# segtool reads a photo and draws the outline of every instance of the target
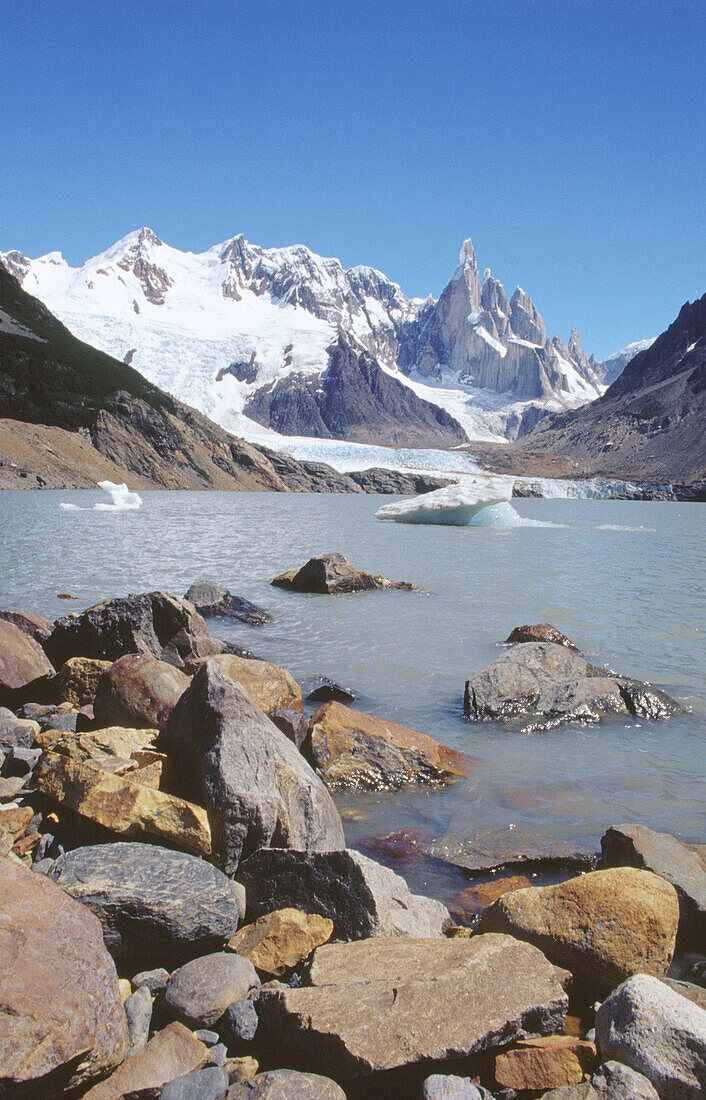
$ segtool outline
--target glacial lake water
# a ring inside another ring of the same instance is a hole
[[[639,821],[689,840],[706,842],[706,552],[705,505],[591,500],[521,500],[513,502],[518,513],[542,526],[470,527],[414,526],[377,521],[373,512],[390,497],[353,495],[144,492],[141,510],[113,513],[89,510],[99,492],[1,492],[0,498],[0,606],[36,611],[52,618],[120,594],[163,588],[181,596],[195,579],[209,576],[270,611],[274,619],[263,628],[211,621],[212,634],[230,638],[290,670],[303,684],[324,674],[355,690],[360,709],[409,725],[477,758],[472,775],[447,787],[336,796],[350,843],[401,830],[411,830],[436,850],[451,850],[475,837],[490,845],[556,840],[597,849],[606,826]],[[590,659],[663,688],[678,700],[684,712],[662,722],[616,719],[593,725],[566,725],[548,732],[518,734],[493,723],[468,723],[461,714],[466,678],[502,652],[502,641],[516,624],[549,621],[567,633]],[[291,594],[271,587],[270,578],[318,553],[341,551],[362,569],[417,583],[421,592],[379,592],[340,597]],[[414,861],[396,866],[415,888],[449,900],[463,884],[462,873]],[[61,501],[87,510],[60,510]],[[56,598],[61,591],[78,597],[69,601]]]

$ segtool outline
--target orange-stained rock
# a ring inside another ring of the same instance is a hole
[[[476,884],[460,892],[454,903],[464,909],[476,913],[481,912],[504,895],[519,889],[532,887],[532,881],[525,875],[515,875],[496,879],[488,882]]]
[[[497,1054],[495,1061],[495,1076],[498,1084],[505,1088],[536,1091],[579,1084],[587,1073],[593,1070],[597,1063],[597,1052],[594,1043],[568,1036],[554,1035],[521,1041],[516,1048]]]
[[[314,949],[328,942],[333,932],[333,922],[328,918],[315,914],[308,914],[294,908],[284,908],[263,916],[253,923],[238,930],[228,943],[228,948],[250,960],[257,970],[269,976],[278,977],[286,973],[308,957]]]
[[[112,666],[110,662],[84,657],[72,657],[64,663],[53,681],[51,686],[53,694],[58,702],[69,702],[78,707],[93,704],[99,680],[103,673]]]
[[[133,1095],[158,1097],[162,1087],[170,1081],[202,1068],[208,1062],[208,1049],[189,1029],[175,1021],[156,1034],[139,1053],[127,1058],[111,1076],[88,1091],[82,1100],[120,1100]]]

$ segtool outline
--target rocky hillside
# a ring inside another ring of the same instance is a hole
[[[356,492],[417,492],[440,485],[441,481],[375,470],[345,476],[322,464],[300,462],[233,437],[199,413],[164,393],[133,369],[75,338],[40,302],[25,292],[13,276],[0,266],[0,487],[90,488],[100,480],[127,481],[136,488],[278,490]]]
[[[541,452],[568,456],[583,475],[601,474],[638,480],[706,485],[706,300],[706,294],[700,300],[684,305],[673,324],[647,348],[636,355],[601,399],[589,406],[570,412],[545,417],[517,446],[521,454]]]

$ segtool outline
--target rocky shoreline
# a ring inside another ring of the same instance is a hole
[[[323,678],[306,700],[291,674],[213,637],[198,609],[258,626],[267,614],[212,582],[197,582],[183,599],[161,591],[113,599],[53,622],[20,610],[0,614],[0,1097],[203,1100],[384,1100],[583,1100],[691,1100],[706,1092],[706,848],[633,823],[616,824],[603,835],[600,855],[553,851],[457,854],[468,884],[452,906],[413,893],[385,858],[415,838],[384,836],[361,852],[348,848],[332,792],[448,783],[473,771],[475,760],[416,731],[356,709],[354,693]],[[467,678],[464,707],[469,721],[500,720],[508,731],[549,728],[568,721],[597,722],[615,713],[667,720],[678,705],[661,691],[585,661],[571,641],[547,623],[513,630],[500,657]],[[414,586],[362,573],[338,554],[283,574],[293,600],[303,591],[364,600],[368,590]],[[534,877],[535,869],[552,865],[554,882]],[[319,707],[306,719],[304,703]]]

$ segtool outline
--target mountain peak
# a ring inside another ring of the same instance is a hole
[[[459,263],[463,268],[468,264],[476,266],[476,258],[471,238],[466,238],[461,247],[459,255]]]

